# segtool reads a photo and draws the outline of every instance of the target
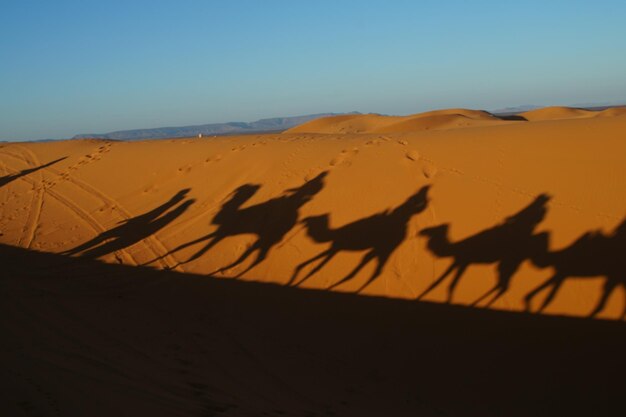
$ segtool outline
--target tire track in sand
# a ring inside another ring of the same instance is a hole
[[[31,183],[33,194],[29,205],[30,209],[19,238],[17,242],[18,246],[30,249],[34,240],[39,223],[44,202],[45,187],[37,187],[36,182]],[[38,166],[36,160],[34,164],[26,157],[20,158],[10,153],[2,152],[5,154],[19,159],[23,162],[32,167]],[[40,182],[43,183],[43,173],[39,172],[37,173],[40,178]],[[7,171],[12,169],[7,167]],[[20,173],[18,171],[14,173]]]
[[[123,220],[128,220],[134,216],[114,199],[91,185],[72,176],[66,171],[61,171],[48,166],[45,170],[57,175],[57,177],[79,188],[88,194],[102,202],[104,206],[116,211]],[[141,242],[145,249],[152,253],[153,258],[159,258],[161,266],[168,269],[175,269],[183,272],[182,267],[177,266],[179,263],[174,256],[168,254],[169,251],[163,242],[153,234],[136,243],[136,244]],[[102,159],[94,157],[90,154],[90,162],[82,162],[77,165],[69,167],[68,171],[76,170],[79,165],[85,165]],[[108,146],[99,146],[95,153],[101,155],[107,153],[112,146]],[[20,148],[27,152],[34,156],[30,150],[26,148]],[[55,186],[54,181],[49,186]]]
[[[35,230],[41,214],[41,208],[43,205],[43,194],[46,194],[53,198],[63,206],[70,210],[77,218],[81,220],[93,230],[97,234],[105,232],[106,228],[99,223],[95,218],[82,209],[72,201],[66,198],[59,193],[47,187],[42,183],[40,183],[26,176],[18,178],[30,184],[34,190],[41,191],[42,199],[41,205],[38,205],[36,209],[37,215],[35,216],[29,215],[29,218],[37,219],[34,225]],[[124,249],[115,252],[117,259],[124,259],[133,266],[138,265],[138,262]],[[34,166],[39,164],[35,156],[30,162],[26,156],[22,157],[3,152],[4,155],[8,155]],[[19,243],[21,246],[22,240],[24,236],[21,236]],[[12,173],[19,173],[19,171],[15,171]],[[33,155],[29,151],[28,154]],[[31,207],[35,207],[34,203]],[[33,231],[33,238],[34,236],[34,229]]]

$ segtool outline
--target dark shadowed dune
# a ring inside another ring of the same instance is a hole
[[[626,328],[623,322],[535,315],[300,289],[127,266],[105,264],[98,261],[36,252],[2,245],[0,253],[4,273],[1,282],[2,373],[10,383],[2,390],[4,415],[110,416],[114,415],[187,416],[418,416],[617,416],[623,408],[623,394],[626,387]]]

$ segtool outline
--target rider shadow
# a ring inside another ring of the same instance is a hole
[[[227,270],[240,265],[256,252],[256,257],[249,266],[235,276],[239,277],[249,271],[266,259],[271,249],[283,240],[286,235],[294,228],[298,221],[300,208],[308,202],[324,188],[324,180],[328,173],[327,170],[299,187],[286,190],[283,195],[248,207],[241,208],[258,190],[261,186],[254,184],[246,184],[236,189],[232,194],[231,198],[223,204],[210,223],[218,226],[216,230],[195,240],[183,244],[171,250],[168,254],[172,254],[186,248],[199,243],[208,242],[181,264],[190,262],[199,258],[224,239],[243,234],[253,234],[257,236],[256,241],[236,260],[212,273],[213,274]]]
[[[543,220],[547,212],[547,203],[551,197],[545,194],[541,194],[526,207],[517,213],[507,218],[502,223],[459,241],[451,243],[448,238],[449,225],[445,224],[421,230],[420,234],[428,238],[427,247],[435,256],[445,258],[452,258],[453,262],[444,273],[420,294],[417,298],[419,300],[440,285],[454,271],[454,275],[447,289],[447,303],[451,302],[455,288],[458,284],[467,268],[473,264],[497,264],[498,278],[495,285],[472,304],[474,306],[493,294],[492,298],[486,303],[487,308],[498,299],[508,290],[513,276],[525,260],[540,256],[541,251],[546,251],[541,236],[534,234],[535,229]]]
[[[123,221],[117,226],[100,234],[92,239],[74,248],[61,253],[63,255],[79,255],[85,258],[98,258],[103,256],[126,248],[152,235],[169,224],[184,213],[195,200],[191,199],[184,201],[190,189],[183,189],[176,194],[165,203],[158,207],[150,211],[140,215]]]
[[[25,176],[42,169],[46,168],[63,160],[68,157],[63,157],[56,160],[52,161],[40,166],[23,170],[17,173],[8,175],[0,178],[0,188],[8,184],[13,181]]]
[[[386,263],[392,254],[406,238],[408,224],[411,218],[426,209],[428,202],[427,194],[430,186],[424,186],[397,207],[353,222],[336,229],[329,228],[329,214],[309,217],[302,220],[306,227],[308,235],[317,243],[330,242],[330,248],[299,264],[294,271],[288,285],[300,285],[324,267],[337,254],[344,251],[366,251],[360,262],[348,275],[329,287],[331,289],[351,280],[371,261],[376,260],[378,264],[371,276],[356,292],[360,292],[376,279],[382,272]],[[302,268],[321,259],[321,261],[302,279],[298,283],[296,280]]]
[[[547,251],[549,237],[547,233],[542,233],[543,244],[546,250],[538,254],[533,260],[534,265],[542,268],[551,267],[555,272],[553,276],[527,294],[524,300],[526,305],[526,311],[530,311],[532,300],[542,291],[549,288],[549,292],[540,306],[537,312],[542,312],[553,300],[566,280],[572,278],[594,278],[602,275],[605,279],[601,297],[588,317],[594,317],[604,309],[611,294],[620,286],[626,291],[626,261],[624,255],[626,247],[626,219],[610,234],[604,234],[599,231],[587,232],[566,248],[551,252]],[[621,318],[626,319],[626,301]]]

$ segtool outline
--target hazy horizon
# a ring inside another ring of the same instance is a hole
[[[626,55],[618,52],[626,35],[626,4],[618,1],[585,2],[581,1],[527,2],[522,6],[493,1],[465,2],[367,2],[316,3],[235,1],[222,4],[215,2],[82,2],[65,0],[57,2],[7,2],[0,19],[0,140],[31,140],[134,129],[205,124],[320,113],[357,111],[365,113],[408,114],[440,108],[459,107],[494,109],[525,104],[550,105],[623,102],[626,96]]]

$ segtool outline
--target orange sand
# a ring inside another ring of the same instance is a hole
[[[315,120],[281,134],[133,142],[82,140],[45,143],[13,143],[0,145],[0,244],[29,250],[5,257],[11,277],[40,261],[38,253],[63,254],[49,261],[84,259],[74,268],[105,268],[98,261],[129,266],[100,273],[127,276],[132,269],[170,269],[174,283],[191,273],[197,283],[207,274],[244,285],[247,280],[299,288],[284,290],[287,298],[303,289],[315,289],[471,306],[511,312],[619,319],[625,309],[624,225],[626,201],[626,110],[614,108],[599,112],[562,108],[546,108],[521,114],[530,121],[503,121],[485,112],[457,109],[404,117],[353,115]],[[17,295],[40,287],[52,294],[65,294],[72,318],[87,314],[90,294],[104,294],[100,283],[97,291],[76,281],[62,283],[43,280],[36,284],[7,284]],[[256,340],[259,349],[270,351],[250,324],[235,330],[224,323],[221,337]],[[294,388],[305,402],[319,394],[301,391],[285,382],[285,399]],[[63,326],[62,311],[48,305],[37,315],[59,315],[57,325]],[[114,288],[138,285],[120,278],[110,280]],[[168,312],[168,291],[177,292],[175,285],[158,298]],[[81,308],[74,304],[73,292],[86,298]],[[365,408],[350,415],[383,415]],[[135,344],[144,349],[152,336],[147,335]],[[147,358],[141,369],[150,369],[155,358]],[[384,388],[389,395],[399,389],[393,384]],[[476,415],[507,415],[494,410]],[[253,363],[255,352],[241,354]],[[129,303],[123,312],[142,307]],[[184,297],[172,295],[183,308]],[[247,335],[232,335],[246,327]],[[137,382],[144,371],[135,368]],[[23,305],[35,306],[33,297]],[[365,390],[374,398],[375,388]]]
[[[608,236],[624,220],[626,167],[624,163],[626,118],[617,110],[597,113],[606,117],[578,117],[580,110],[551,108],[525,113],[539,115],[542,122],[502,122],[485,113],[465,110],[439,111],[388,122],[383,116],[342,116],[313,121],[284,134],[126,143],[83,140],[35,144],[6,144],[0,150],[0,165],[6,177],[60,158],[65,159],[18,178],[2,187],[1,243],[57,253],[67,251],[108,230],[118,227],[122,222],[165,204],[180,190],[190,189],[178,203],[188,200],[184,208],[174,204],[164,207],[169,216],[142,230],[114,253],[93,252],[109,262],[166,267],[197,273],[211,273],[231,263],[259,238],[254,228],[228,234],[201,257],[178,266],[210,242],[209,238],[167,255],[170,250],[210,234],[218,226],[211,220],[239,186],[255,183],[256,189],[235,211],[255,205],[261,209],[243,214],[245,222],[277,222],[263,211],[265,202],[291,194],[285,190],[296,188],[321,173],[328,172],[319,187],[293,206],[283,208],[298,217],[270,248],[266,258],[241,278],[287,284],[299,264],[329,248],[330,240],[317,242],[309,237],[302,218],[327,214],[331,230],[397,207],[420,188],[430,184],[427,208],[403,221],[406,228],[404,240],[392,250],[381,274],[366,287],[362,293],[415,299],[453,262],[454,256],[437,256],[426,247],[428,240],[419,230],[449,223],[449,242],[453,243],[502,223],[509,216],[515,215],[540,194],[549,195],[544,214],[524,232],[529,236],[547,232],[550,252],[565,248],[587,232],[597,231]],[[567,278],[545,313],[585,315],[591,312],[602,291],[603,273],[591,276]],[[523,310],[523,296],[553,275],[554,265],[539,267],[524,255],[507,291],[492,307],[510,310]],[[498,259],[479,261],[485,251],[470,262],[451,299],[454,303],[470,304],[497,282]],[[348,274],[369,250],[358,246],[341,248],[330,261],[303,283],[302,287],[327,288]],[[479,127],[413,132],[409,127],[422,120],[431,121],[450,116],[488,123]],[[392,134],[298,134],[308,126],[336,131],[349,122],[373,130],[405,126],[407,130]],[[378,259],[375,255],[362,271],[335,289],[350,292],[362,287],[374,271]],[[617,286],[599,317],[619,317],[624,304],[622,287]],[[255,251],[238,266],[218,273],[228,278],[237,275],[256,259]],[[447,282],[442,282],[424,300],[444,301]],[[356,233],[382,233],[366,223]],[[566,114],[577,115],[575,119],[546,121]]]

